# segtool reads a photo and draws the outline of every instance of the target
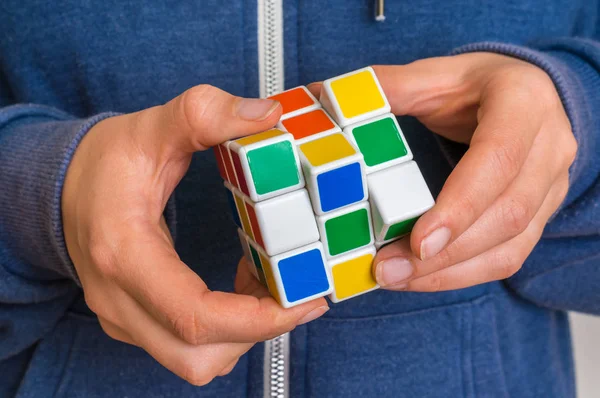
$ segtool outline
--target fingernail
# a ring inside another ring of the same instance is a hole
[[[237,108],[237,115],[241,118],[250,121],[257,121],[264,120],[276,110],[280,102],[267,99],[259,99],[243,98],[238,101]]]
[[[449,241],[451,236],[451,231],[446,227],[442,227],[437,229],[431,233],[422,241],[420,249],[420,256],[421,260],[424,260],[433,257],[445,248]]]
[[[376,279],[379,285],[384,287],[394,285],[398,285],[409,278],[414,273],[414,268],[411,262],[405,258],[391,258],[378,263],[376,270]]]
[[[330,307],[326,306],[322,306],[313,310],[306,315],[302,318],[301,318],[297,324],[297,325],[301,325],[312,321],[318,318],[328,311]]]

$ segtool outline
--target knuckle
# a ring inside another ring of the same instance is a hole
[[[502,214],[505,231],[510,237],[514,237],[522,233],[528,226],[533,217],[533,209],[527,202],[523,200],[511,199],[503,208],[503,214]]]
[[[497,171],[501,174],[504,181],[512,180],[517,174],[526,156],[524,152],[524,148],[519,141],[507,142],[504,138],[503,141],[490,147],[490,155],[492,164]]]
[[[109,246],[97,239],[91,237],[88,244],[88,252],[89,258],[96,268],[103,276],[113,280],[117,274],[117,270],[116,261],[114,253]]]
[[[190,344],[195,345],[205,344],[207,341],[208,330],[203,324],[199,322],[199,317],[195,310],[191,311],[183,312],[170,317],[167,317],[172,329],[178,337]]]
[[[499,280],[508,278],[512,276],[519,271],[523,263],[524,259],[522,259],[520,253],[513,251],[501,251],[496,254],[494,262],[495,275],[495,279]]]
[[[97,315],[106,317],[105,305],[105,301],[96,294],[88,291],[84,291],[84,299],[86,304],[91,311]]]
[[[426,291],[434,293],[436,292],[440,292],[442,288],[443,282],[443,278],[439,275],[437,273],[433,273],[427,277]]]
[[[197,362],[199,361],[187,359],[182,365],[182,370],[180,373],[181,377],[189,383],[193,385],[198,387],[208,385],[217,375],[211,372],[206,366],[203,366]]]
[[[209,115],[208,111],[216,100],[218,96],[219,90],[215,87],[207,84],[203,84],[194,87],[184,92],[181,97],[181,108],[182,116],[188,127],[192,130],[197,130],[203,122]]]

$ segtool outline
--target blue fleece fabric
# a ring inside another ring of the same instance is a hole
[[[285,80],[287,88],[316,81],[371,64],[403,64],[420,58],[470,51],[492,51],[524,59],[546,70],[558,89],[580,146],[576,161],[571,170],[571,191],[521,271],[509,280],[444,293],[426,294],[378,291],[336,305],[320,320],[297,328],[291,335],[291,397],[509,397],[573,397],[575,393],[567,309],[600,314],[600,57],[598,0],[427,0],[386,2],[386,22],[374,22],[371,0],[284,1]],[[145,0],[61,1],[2,0],[0,14],[0,397],[182,397],[262,397],[262,344],[252,349],[229,375],[197,389],[168,372],[142,350],[108,339],[85,304],[65,247],[61,222],[60,197],[66,169],[80,139],[94,124],[115,112],[130,112],[163,103],[194,85],[207,82],[237,95],[258,96],[256,0],[204,1]],[[205,279],[211,289],[231,291],[240,250],[212,153],[195,154],[189,171],[178,187],[167,213],[180,257]],[[399,118],[415,156],[432,191],[437,194],[461,151],[451,145],[438,146],[438,140],[413,118]]]

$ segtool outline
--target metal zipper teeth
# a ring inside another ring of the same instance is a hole
[[[282,0],[257,0],[258,12],[258,43],[259,83],[259,92],[261,99],[283,91],[284,87],[283,34],[283,7]],[[264,398],[288,398],[289,394],[288,388],[289,378],[289,334],[288,333],[265,342],[264,367]]]

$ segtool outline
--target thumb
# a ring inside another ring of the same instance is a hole
[[[254,99],[237,97],[210,85],[199,85],[188,90],[164,105],[152,109],[153,113],[154,125],[152,129],[156,135],[155,139],[169,149],[180,152],[190,153],[203,150],[231,139],[264,131],[274,126],[281,116],[282,108],[277,101],[266,99]]]

